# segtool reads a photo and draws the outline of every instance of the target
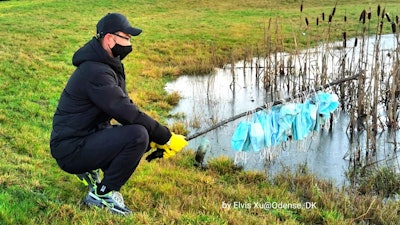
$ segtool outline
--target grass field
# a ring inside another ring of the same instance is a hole
[[[89,209],[80,204],[87,191],[75,177],[60,170],[48,151],[52,117],[62,90],[74,68],[71,64],[71,58],[74,52],[94,35],[97,21],[108,12],[119,12],[127,15],[132,24],[143,29],[143,34],[133,39],[134,52],[125,61],[129,91],[133,100],[145,111],[163,122],[177,97],[166,94],[163,89],[166,82],[182,74],[207,73],[217,66],[222,66],[232,58],[236,59],[255,52],[256,47],[265,45],[265,37],[267,30],[272,38],[288,45],[307,28],[303,18],[315,18],[323,12],[330,13],[337,2],[335,19],[338,25],[332,27],[332,35],[328,38],[322,35],[319,40],[325,40],[339,36],[344,28],[354,35],[360,34],[359,14],[364,9],[375,11],[378,3],[394,16],[400,13],[400,4],[396,0],[376,2],[359,0],[335,1],[304,0],[302,13],[300,10],[301,1],[291,0],[272,1],[266,0],[195,1],[191,0],[173,1],[162,0],[158,1],[149,0],[101,1],[44,0],[22,1],[0,1],[0,213],[0,224],[225,224],[347,224],[351,223],[396,224],[400,219],[398,202],[383,202],[380,194],[334,187],[330,182],[318,180],[303,167],[295,173],[284,172],[276,177],[266,177],[262,174],[242,171],[234,166],[231,160],[223,158],[211,160],[208,170],[202,171],[193,167],[193,152],[188,150],[174,158],[150,163],[142,161],[134,175],[122,189],[126,204],[135,212],[133,216],[125,218],[107,213],[103,210]],[[313,209],[284,207],[267,210],[254,207],[254,203],[316,203]],[[269,21],[279,21],[278,31],[267,27]],[[299,38],[299,48],[309,45],[306,39]],[[310,34],[316,35],[320,30],[309,28]],[[345,14],[349,22],[342,24],[342,18]],[[232,209],[226,209],[224,204],[232,204]]]

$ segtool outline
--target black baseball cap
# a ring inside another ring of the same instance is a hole
[[[139,35],[142,31],[141,29],[133,27],[131,25],[125,16],[121,14],[117,13],[109,13],[101,19],[99,21],[96,26],[97,30],[97,36],[99,37],[103,37],[108,33],[115,33],[119,31],[135,36]]]

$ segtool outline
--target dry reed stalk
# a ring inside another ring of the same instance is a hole
[[[314,85],[312,84],[311,83],[311,72],[307,65],[311,65],[309,54],[309,49],[311,49],[313,47],[311,43],[313,38],[316,37],[313,35],[307,35],[306,49],[307,49],[305,53],[305,57],[303,62],[303,66],[302,73],[299,74],[299,83],[298,81],[300,91],[306,89],[306,87],[310,87]],[[298,57],[299,63],[300,66],[302,64],[301,61],[300,57]],[[311,31],[308,33],[312,34],[315,32]],[[316,44],[319,41],[315,41]],[[317,26],[316,29],[319,29]],[[312,27],[309,28],[312,29]]]
[[[396,100],[400,93],[400,84],[399,86],[400,78],[400,38],[399,33],[396,33],[397,45],[397,47],[395,53],[395,57],[394,70],[393,75],[394,77],[391,88],[391,101],[392,105],[391,107],[392,117],[391,128],[397,128],[398,121],[397,112],[399,104]]]
[[[372,117],[371,134],[369,138],[371,141],[371,147],[375,152],[377,148],[376,143],[376,137],[375,135],[378,131],[378,110],[380,87],[379,83],[380,77],[379,75],[381,70],[381,65],[384,65],[384,57],[379,57],[380,51],[380,45],[383,26],[383,20],[385,16],[389,22],[391,21],[390,17],[388,13],[384,13],[386,9],[383,9],[382,15],[380,21],[378,21],[379,25],[379,29],[375,39],[374,46],[374,59],[372,63],[372,68],[373,66],[372,72],[371,83],[373,80],[373,86],[372,107],[370,113]]]
[[[327,71],[328,71],[327,55],[325,52],[322,56],[322,59],[321,63],[322,67],[322,71],[320,83],[320,84],[325,85],[328,79],[327,77],[328,75]]]
[[[271,17],[268,21],[268,23],[267,27],[264,27],[264,34],[265,50],[264,67],[265,67],[264,72],[264,87],[267,88],[271,87],[271,74],[269,69],[270,67],[270,60],[268,60],[271,53],[271,48],[272,42],[270,34],[271,32]],[[271,92],[273,89],[274,88],[271,88]]]
[[[392,74],[392,80],[390,88],[389,100],[387,108],[388,112],[388,120],[387,125],[389,128],[396,129],[397,127],[398,122],[397,121],[398,119],[396,115],[398,106],[398,101],[396,101],[396,98],[400,90],[399,91],[400,85],[398,84],[400,81],[400,68],[399,63],[400,65],[399,52],[399,45],[396,50],[396,58]]]
[[[378,111],[378,107],[379,101],[378,103],[379,93],[379,74],[381,62],[380,64],[379,59],[379,48],[380,44],[378,40],[375,43],[375,61],[373,65],[374,67],[372,76],[373,84],[373,94],[372,99],[373,97],[371,112],[369,113],[372,117],[372,130],[373,132],[377,132],[377,128],[378,116],[377,118]],[[375,139],[375,135],[374,135],[369,138],[374,139]],[[372,149],[376,149],[376,146],[372,146],[375,147]]]
[[[275,34],[274,32],[275,38],[275,42],[274,47],[275,45],[274,54],[274,71],[273,75],[274,85],[275,91],[276,91],[278,87],[277,82],[278,66],[276,62],[278,62],[278,57],[277,53],[276,46],[278,46],[279,42],[277,36],[278,38],[279,30],[278,19],[276,19],[275,22]]]
[[[258,79],[262,76],[259,75],[261,75],[260,68],[261,70],[260,59],[261,58],[258,46],[257,45],[256,51],[256,55],[257,53],[256,58],[257,58],[255,64],[255,71],[257,79]],[[265,78],[264,76],[264,80],[265,82]]]
[[[367,210],[366,212],[359,216],[351,220],[351,223],[355,223],[356,221],[360,220],[364,217],[367,216],[372,207],[375,202],[376,198],[374,198]]]
[[[367,101],[366,100],[366,89],[365,91],[366,76],[364,76],[359,79],[359,84],[357,90],[357,105],[356,103],[357,111],[357,115],[356,115],[358,119],[362,117],[360,116],[366,115],[365,106]],[[363,10],[360,16],[360,22],[361,20],[363,25],[362,29],[360,51],[359,56],[359,62],[358,62],[360,66],[365,65],[362,69],[366,71],[367,69],[367,63],[363,63],[368,61],[366,59],[369,57],[366,55],[365,50],[367,45],[366,40],[366,35],[367,31],[365,25],[365,20],[366,12],[367,11]]]
[[[379,24],[379,30],[378,34],[381,35],[383,30],[383,21],[380,21]]]
[[[344,85],[340,85],[339,87],[340,99],[340,103],[342,110],[345,110],[346,105],[345,102],[346,90],[346,86]],[[344,58],[342,61],[341,73],[341,77],[343,78],[346,77],[346,61]]]
[[[365,83],[366,81],[365,76],[364,76],[359,79],[359,84],[357,90],[357,102],[356,106],[357,110],[357,118],[361,118],[361,116],[365,115]]]
[[[355,107],[351,107],[350,110],[350,120],[346,130],[346,132],[350,133],[350,143],[352,143],[354,136],[356,123],[355,116]]]
[[[374,141],[375,137],[371,131],[372,130],[371,127],[372,126],[370,123],[366,122],[365,126],[367,135],[366,142],[365,147],[366,145],[365,154],[365,159],[368,159],[369,151],[371,149],[376,149],[373,146]],[[367,114],[366,119],[366,121],[369,121],[370,119],[370,114]]]
[[[336,12],[336,8],[337,2],[336,2],[331,14],[329,15],[328,20],[328,26],[326,34],[326,38],[324,41],[324,43],[325,47],[324,47],[321,59],[321,67],[322,67],[320,79],[316,79],[318,85],[319,84],[326,84],[326,83],[328,80],[328,73],[327,75],[328,70],[327,57],[327,53],[329,50],[329,46],[328,46],[331,40],[330,41],[331,35],[331,29],[333,20],[333,16],[334,16]]]
[[[347,44],[347,34],[345,30],[342,34],[343,42],[343,48],[346,48],[347,46],[346,42]]]
[[[344,101],[345,93],[345,87],[344,85],[340,85],[339,87],[340,97],[340,101],[342,109],[346,108],[345,107]],[[346,54],[345,52],[342,57],[344,57],[343,58],[341,62],[341,78],[344,78],[346,75]],[[344,53],[346,50],[347,44],[347,32],[348,31],[344,30],[342,34],[343,40],[343,49]],[[345,28],[347,27],[347,17],[345,13],[344,20]]]
[[[351,59],[349,59],[348,64],[349,64],[348,69],[348,71],[352,71],[357,70],[354,68],[355,58],[356,53],[355,55],[356,48],[358,44],[358,39],[359,38],[355,37],[354,42],[354,44],[352,48],[352,52],[351,56],[352,55]],[[359,68],[359,67],[360,66],[356,67]],[[346,60],[345,61],[346,63]]]
[[[235,76],[235,60],[232,48],[230,51],[230,66],[231,64],[230,71],[233,79],[232,83],[233,81],[233,84],[234,86],[236,81]]]

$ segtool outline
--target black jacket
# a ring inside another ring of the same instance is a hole
[[[74,152],[79,144],[87,136],[105,127],[110,126],[110,120],[113,118],[123,125],[136,124],[143,125],[147,130],[151,141],[161,144],[165,144],[171,136],[169,130],[147,115],[139,110],[129,97],[126,90],[124,67],[119,58],[113,58],[108,55],[97,39],[93,38],[75,53],[72,60],[73,65],[77,67],[71,76],[66,86],[61,95],[53,120],[53,126],[50,143],[51,152],[54,158],[60,159]]]

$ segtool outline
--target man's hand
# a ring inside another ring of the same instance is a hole
[[[161,145],[151,142],[150,145],[151,149],[157,149],[145,158],[149,162],[156,158],[168,158],[174,156],[177,152],[181,151],[184,147],[188,145],[188,143],[183,135],[178,135],[174,133],[172,133],[172,135],[170,139],[167,143],[168,144]]]
[[[164,154],[164,158],[168,158],[174,155],[188,145],[188,143],[183,135],[178,135],[172,132],[172,135],[170,139],[167,143],[165,148],[162,148],[166,150]]]
[[[163,158],[164,152],[164,150],[162,149],[157,149],[154,151],[146,157],[146,159],[149,163],[150,162],[155,159],[158,158]]]

